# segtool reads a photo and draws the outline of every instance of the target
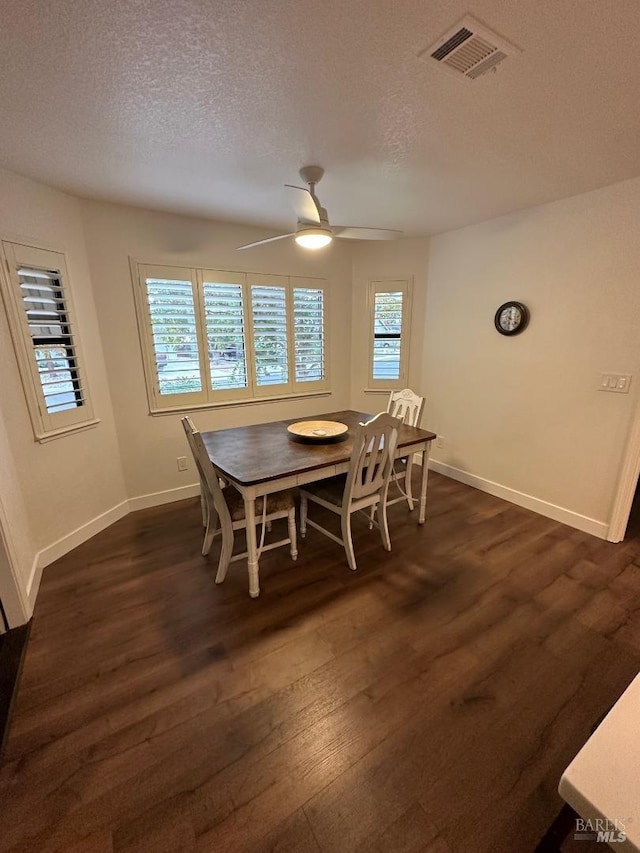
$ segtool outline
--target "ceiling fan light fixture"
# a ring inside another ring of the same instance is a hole
[[[295,238],[296,243],[304,248],[314,250],[322,248],[332,242],[333,236],[330,229],[321,227],[302,228],[296,233]]]

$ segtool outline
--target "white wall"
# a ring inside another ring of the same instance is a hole
[[[418,391],[423,388],[424,334],[429,253],[429,238],[415,238],[389,242],[354,243],[352,255],[352,296],[353,314],[351,356],[352,391],[351,400],[353,409],[374,414],[385,409],[388,401],[388,391],[365,391],[368,384],[370,319],[367,309],[368,281],[382,279],[413,279],[413,292],[410,331],[410,358],[408,374],[408,385]]]
[[[589,518],[606,526],[610,516],[623,454],[640,389],[640,180],[634,180],[432,238],[430,248],[429,285],[425,326],[424,377],[428,396],[427,425],[445,436],[445,446],[433,454],[449,466],[578,514],[572,521],[603,536],[606,531],[588,523]],[[528,330],[513,338],[500,336],[492,323],[497,306],[511,298],[525,302],[532,312]],[[631,373],[634,377],[629,396],[597,391],[601,372]]]
[[[96,415],[101,420],[97,427],[40,444],[34,438],[4,310],[0,310],[0,362],[2,366],[0,382],[0,407],[10,452],[14,460],[28,528],[17,535],[20,540],[30,544],[21,550],[32,555],[40,551],[39,568],[58,554],[50,546],[124,500],[126,496],[120,468],[120,459],[86,253],[79,200],[14,174],[0,171],[0,237],[41,241],[49,247],[66,252],[71,285],[85,357],[87,377]],[[25,585],[33,598],[37,575],[31,568]],[[8,486],[5,480],[0,484],[0,493],[4,496]],[[14,502],[8,494],[8,505]]]
[[[297,247],[293,240],[274,243],[259,249],[237,252],[235,247],[266,235],[257,229],[103,203],[87,201],[82,206],[93,282],[122,456],[127,492],[131,499],[194,484],[198,480],[190,457],[188,472],[178,472],[175,458],[189,454],[178,414],[149,416],[129,264],[129,256],[143,262],[293,275],[319,276],[329,280],[329,310],[331,395],[196,411],[193,416],[200,429],[213,429],[333,411],[349,407],[350,389],[349,359],[351,320],[350,282],[351,271],[349,247],[336,243],[325,252],[314,254]],[[138,500],[133,507],[145,504]]]
[[[14,627],[26,621],[31,614],[28,590],[35,560],[36,552],[19,477],[5,425],[2,409],[0,406],[0,597],[10,627]],[[3,379],[7,371],[0,371],[0,402],[6,399]]]

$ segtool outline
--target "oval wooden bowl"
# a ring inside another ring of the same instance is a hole
[[[347,438],[348,432],[348,426],[342,423],[333,421],[311,420],[297,422],[288,426],[287,429],[290,438],[294,440],[309,443],[333,443],[341,441]]]

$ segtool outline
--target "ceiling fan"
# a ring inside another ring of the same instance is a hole
[[[319,249],[329,244],[334,237],[340,238],[364,240],[385,240],[396,239],[402,235],[402,231],[383,229],[346,226],[330,226],[326,209],[322,207],[315,193],[315,187],[324,174],[324,168],[317,166],[304,166],[299,172],[301,178],[308,185],[308,189],[291,185],[285,185],[292,206],[298,218],[296,231],[260,240],[238,247],[238,249],[247,249],[286,238],[293,237],[298,244],[309,249]]]

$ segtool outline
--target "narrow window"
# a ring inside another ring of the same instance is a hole
[[[19,280],[22,302],[26,314],[33,355],[37,369],[47,414],[82,407],[85,401],[78,368],[78,361],[68,314],[64,299],[60,271],[20,268],[17,272]]]
[[[28,407],[36,439],[41,440],[97,423],[93,416],[69,285],[64,254],[16,243],[2,242],[7,274],[2,276],[2,291]]]
[[[371,330],[369,383],[374,388],[378,387],[391,389],[405,385],[407,381],[408,349],[408,331],[410,312],[410,296],[409,281],[374,281],[370,283],[370,304],[371,308],[370,323]]]

